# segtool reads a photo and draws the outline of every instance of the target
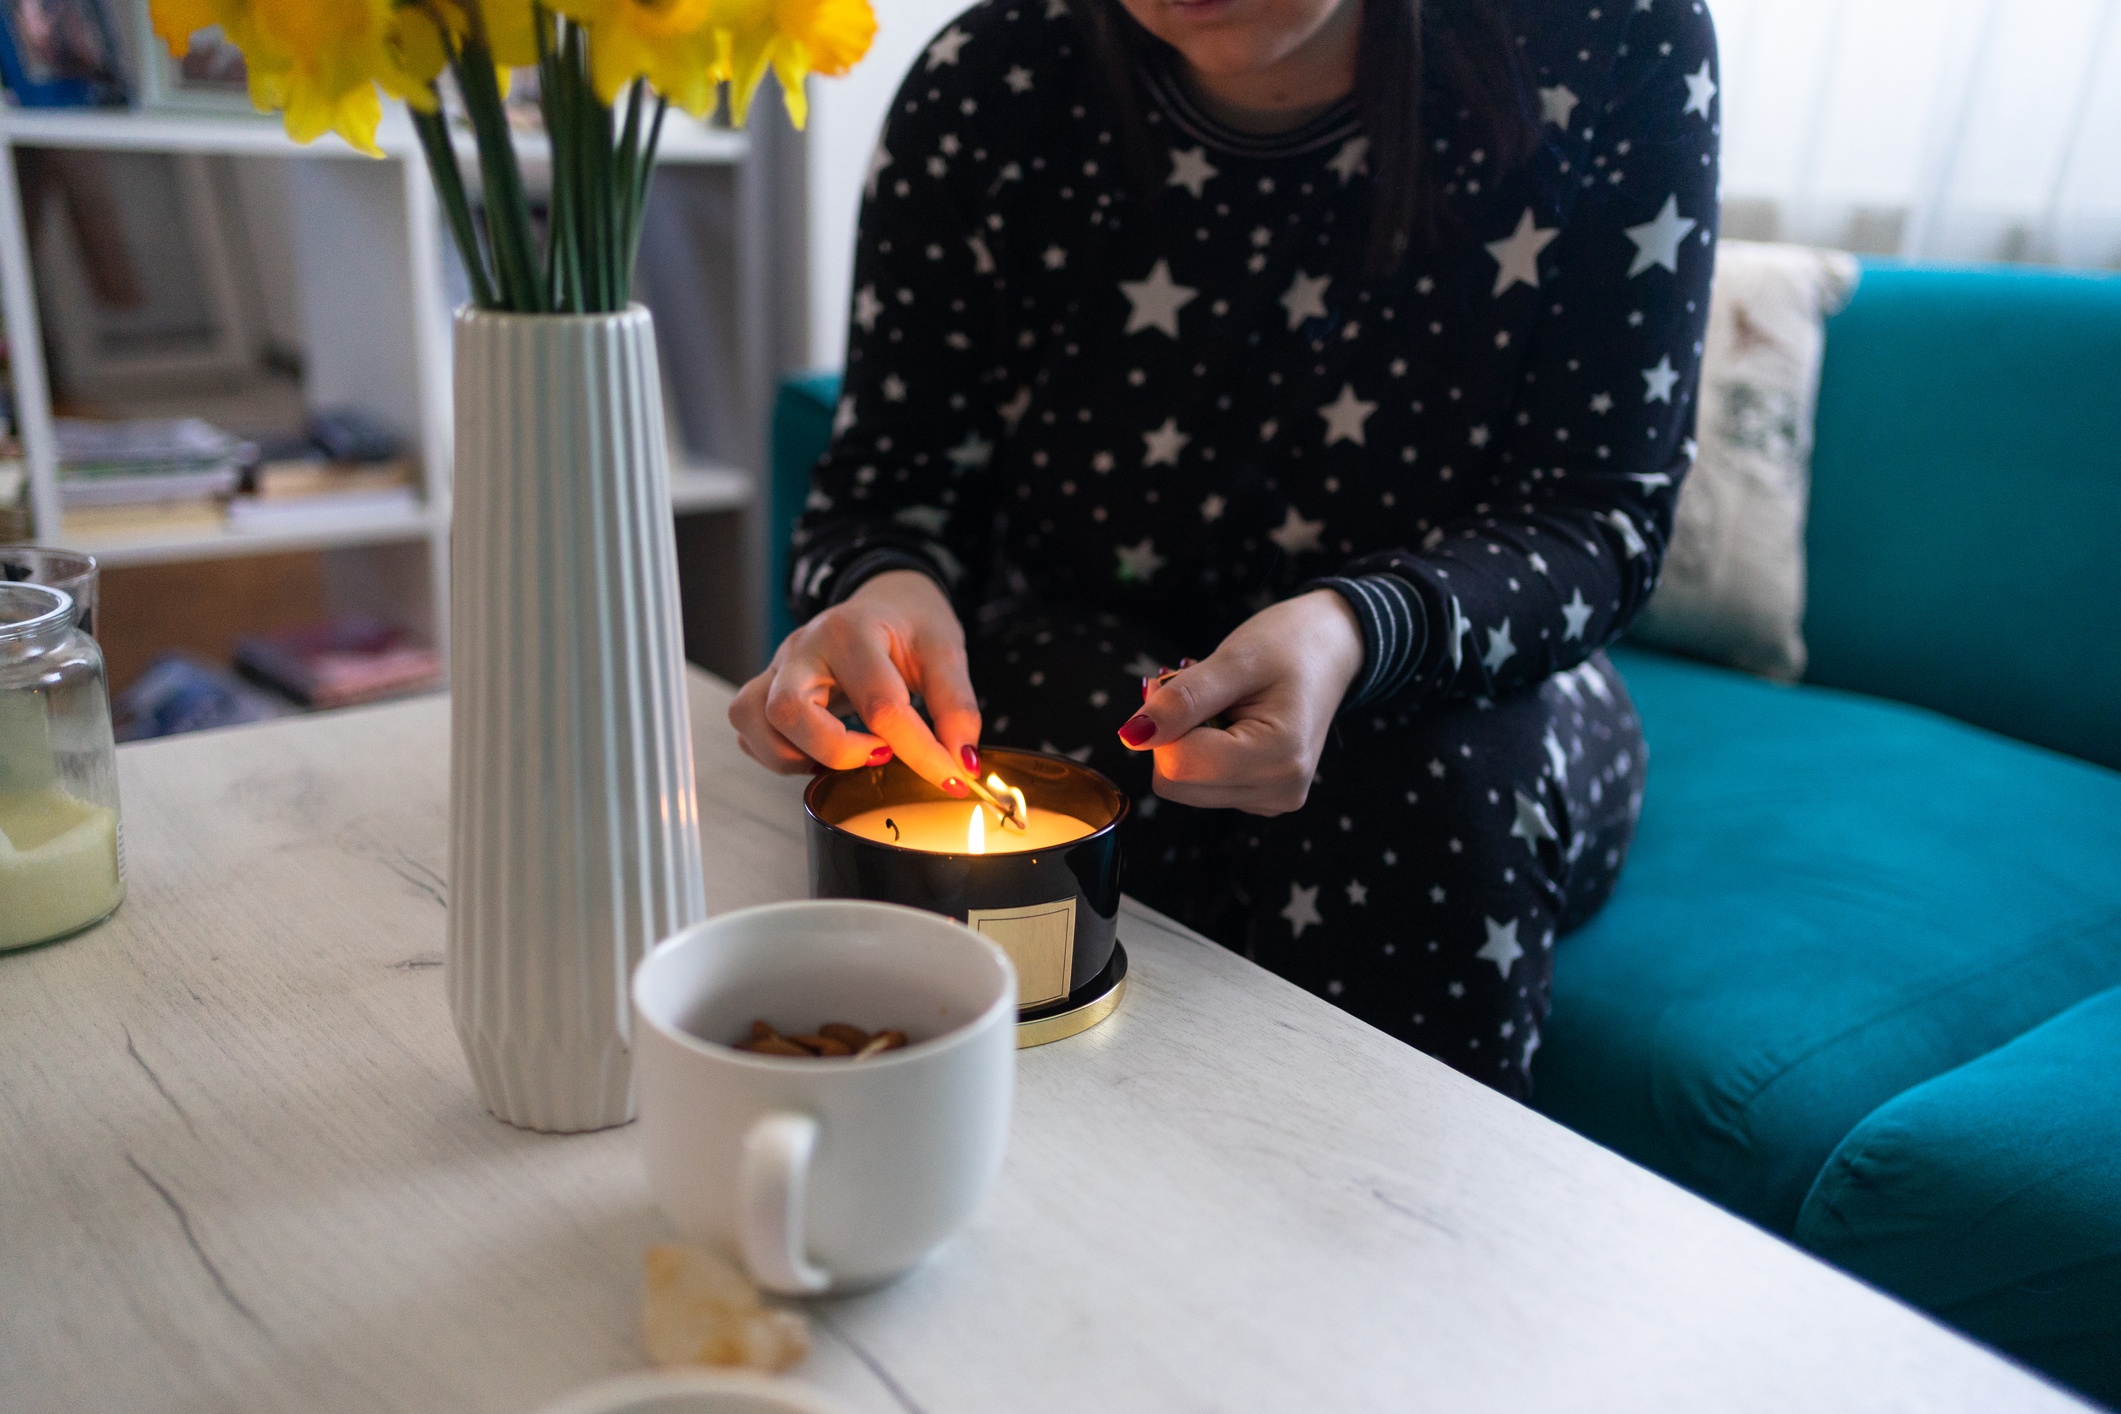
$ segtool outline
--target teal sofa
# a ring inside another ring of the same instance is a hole
[[[1552,1013],[1537,1060],[1535,1105],[1554,1118],[2090,1396],[2121,1406],[2121,279],[2025,271],[1878,266],[1829,328],[1814,461],[1806,684],[1792,687],[1637,648],[1614,651],[1643,715],[1652,758],[1640,834],[1612,902],[1557,949]],[[776,544],[784,544],[830,422],[837,381],[818,374],[785,385],[774,426]]]
[[[1827,332],[1809,520],[1808,682],[1795,689],[1643,650],[1615,652],[1641,710],[1652,757],[1638,842],[1609,907],[1557,948],[1551,1016],[1537,1063],[1535,1105],[1554,1118],[2094,1397],[2121,1405],[2121,772],[2121,279],[2014,270],[1943,270],[1876,265]]]

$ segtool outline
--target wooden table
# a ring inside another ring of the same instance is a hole
[[[132,893],[116,920],[72,941],[0,961],[0,1410],[525,1411],[595,1376],[639,1367],[640,1252],[668,1234],[647,1196],[633,1129],[556,1139],[505,1128],[479,1106],[447,1015],[440,972],[445,910],[447,706],[434,700],[131,747],[119,753]],[[876,1411],[1736,1410],[2009,1410],[2079,1406],[1980,1348],[1145,910],[1120,923],[1134,963],[1127,1005],[1098,1031],[1022,1055],[1013,1145],[998,1191],[975,1226],[920,1272],[883,1292],[813,1307],[818,1341],[802,1375]],[[692,690],[713,905],[728,908],[800,895],[804,876],[797,787],[741,760],[723,717],[728,690],[700,676]]]

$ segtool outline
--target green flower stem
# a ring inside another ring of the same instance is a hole
[[[588,150],[590,187],[594,195],[593,221],[596,233],[596,275],[599,312],[609,312],[619,307],[616,292],[618,226],[616,220],[612,112],[592,97],[586,105],[588,120],[581,125]],[[584,68],[587,72],[586,43],[584,47]]]
[[[575,129],[574,106],[578,87],[570,82],[563,42],[555,43],[556,28],[566,25],[539,6],[535,12],[540,59],[541,92],[552,174],[552,190],[548,213],[547,252],[549,307],[558,312],[580,313],[584,307],[579,234],[580,174],[565,136]]]
[[[623,119],[599,99],[592,80],[588,34],[582,26],[534,3],[532,13],[552,176],[545,242],[540,252],[531,224],[530,205],[477,5],[464,6],[471,28],[459,45],[443,25],[446,53],[471,121],[484,182],[486,239],[482,240],[445,122],[438,114],[415,115],[416,127],[480,306],[520,312],[606,313],[623,309],[629,299],[648,191],[668,103],[658,94],[652,119],[648,118],[648,85],[636,79],[626,93]]]
[[[625,121],[619,136],[616,157],[617,171],[616,175],[617,189],[620,194],[620,249],[625,249],[627,220],[630,214],[636,167],[639,160],[641,116],[646,101],[644,80],[636,79],[629,88]]]
[[[630,293],[638,253],[641,227],[661,133],[668,106],[668,100],[658,94],[655,114],[648,131],[645,144],[634,162],[632,185],[627,195],[629,222],[624,241],[624,284]]]
[[[527,197],[494,70],[492,57],[481,35],[475,32],[457,54],[454,68],[476,136],[481,167],[486,183],[486,213],[501,293],[507,308],[519,312],[545,312],[544,292],[538,284]]]
[[[431,112],[411,111],[411,117],[448,222],[469,277],[475,304],[484,310],[496,307],[495,293],[446,120],[438,107]]]
[[[548,307],[557,311],[565,308],[561,259],[564,242],[562,225],[567,204],[564,181],[565,174],[559,163],[552,163],[543,275]],[[534,3],[532,7],[533,32],[537,46],[541,115],[548,134],[556,130],[552,77],[552,56],[548,13],[543,6]]]
[[[577,26],[569,26],[561,70],[561,81],[567,93],[568,122],[563,132],[555,135],[555,162],[560,161],[559,148],[565,147],[565,158],[575,169],[570,191],[578,198],[570,215],[573,236],[578,250],[580,283],[579,306],[582,312],[607,312],[609,305],[611,250],[607,211],[610,199],[610,111],[597,99],[588,71],[587,37]]]

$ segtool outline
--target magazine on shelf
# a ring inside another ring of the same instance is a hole
[[[212,466],[176,467],[163,470],[128,473],[79,473],[70,468],[62,468],[59,483],[61,505],[69,508],[125,506],[166,502],[207,501],[234,493],[241,480],[241,465],[231,462]]]
[[[161,502],[200,501],[232,494],[240,482],[243,466],[255,456],[255,447],[201,419],[166,419],[102,420],[60,417],[54,425],[59,462],[59,491],[62,505],[70,508],[137,505]]]
[[[365,616],[346,615],[321,624],[242,639],[236,647],[236,668],[312,707],[340,707],[439,686],[443,667],[436,649],[412,644],[402,630]]]
[[[107,465],[133,465],[142,466],[248,460],[252,445],[200,418],[168,419],[101,419],[62,417],[54,419],[54,435],[61,466],[95,468]]]

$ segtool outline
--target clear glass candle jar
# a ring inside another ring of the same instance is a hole
[[[93,638],[96,633],[96,610],[98,595],[99,567],[95,557],[81,552],[26,544],[0,545],[0,581],[37,583],[60,589],[73,598],[78,628]]]
[[[74,601],[60,589],[32,583],[0,583],[0,951],[53,940],[94,924],[114,912],[124,897],[124,872],[113,739],[103,657],[95,642],[76,626]]]

